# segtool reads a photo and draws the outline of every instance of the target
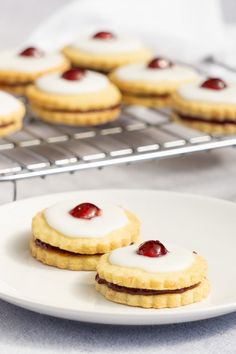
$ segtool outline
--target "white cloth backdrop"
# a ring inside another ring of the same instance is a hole
[[[112,6],[110,0],[77,0],[69,4],[54,14],[41,25],[28,39],[28,43],[37,43],[46,49],[51,50],[59,47],[76,37],[76,34],[82,31],[95,31],[99,28],[110,29],[114,31],[127,33],[136,35],[153,48],[156,53],[187,61],[194,61],[204,57],[220,49],[225,46],[224,25],[220,9],[220,0],[164,0],[150,0],[146,1],[140,0],[112,1]]]

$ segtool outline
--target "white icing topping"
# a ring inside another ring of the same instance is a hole
[[[62,64],[64,60],[63,56],[59,53],[47,53],[41,57],[36,57],[22,56],[18,55],[20,51],[12,50],[5,50],[0,52],[0,70],[6,70],[22,72],[31,73],[42,71],[58,66]]]
[[[87,52],[93,54],[113,54],[120,53],[133,52],[144,48],[142,43],[135,39],[124,37],[117,37],[110,39],[102,40],[104,39],[98,39],[86,36],[86,37],[82,36],[77,38],[75,42],[71,44],[71,47],[78,49],[84,52]]]
[[[123,227],[129,223],[128,219],[124,211],[121,207],[107,203],[98,201],[88,201],[94,204],[101,209],[102,215],[93,218],[89,220],[82,219],[76,218],[70,215],[69,211],[79,204],[87,201],[71,200],[58,203],[44,210],[44,215],[48,224],[54,229],[63,234],[70,237],[103,237],[107,234],[115,230]]]
[[[136,63],[132,64],[129,64],[121,67],[116,70],[116,75],[120,80],[137,81],[147,81],[155,83],[156,82],[175,82],[189,80],[189,81],[196,80],[199,76],[195,70],[189,67],[180,65],[174,65],[169,68],[163,69],[158,69],[148,68],[146,63]]]
[[[177,91],[179,95],[180,95],[187,100],[190,100],[206,102],[210,102],[218,104],[236,104],[236,84],[226,84],[229,85],[225,88],[221,90],[214,90],[200,87],[202,82],[195,84],[186,84],[179,87]]]
[[[60,73],[56,73],[45,75],[36,80],[36,85],[40,90],[51,93],[55,93],[65,95],[82,94],[86,93],[95,92],[105,89],[108,85],[109,81],[105,75],[95,72],[86,70],[85,75],[79,80],[67,80],[62,78]]]
[[[18,110],[20,106],[20,103],[18,99],[17,99],[13,96],[5,92],[1,91],[0,92],[0,115],[7,115],[12,113]]]
[[[115,250],[110,253],[109,260],[111,264],[123,267],[136,268],[140,269],[147,272],[171,272],[180,271],[189,267],[190,267],[194,260],[193,253],[190,251],[178,246],[170,244],[165,244],[165,246],[169,252],[165,255],[160,257],[150,257],[144,256],[137,254],[138,245],[132,245],[127,247],[121,248]]]

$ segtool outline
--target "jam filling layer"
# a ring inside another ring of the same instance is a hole
[[[45,110],[45,111],[49,111],[55,113],[59,112],[62,113],[90,113],[103,112],[112,111],[117,109],[120,108],[120,104],[118,104],[105,108],[92,109],[84,110],[75,110],[57,109],[41,107],[39,107]]]
[[[26,86],[34,83],[32,82],[34,81],[20,82],[15,82],[13,83],[9,82],[9,83],[4,81],[0,81],[0,86],[13,87],[22,86]]]
[[[63,250],[59,248],[48,244],[36,238],[34,241],[36,246],[41,248],[42,249],[49,251],[55,251],[65,255],[79,255],[84,256],[87,254],[82,254],[65,250]],[[98,253],[96,254],[90,254],[91,256],[98,255],[103,255]]]
[[[2,124],[0,122],[0,130],[2,128],[6,128],[14,124],[14,122],[10,122]]]
[[[221,120],[217,119],[211,118],[213,119],[207,119],[197,116],[190,116],[180,113],[176,111],[175,113],[183,120],[187,121],[198,122],[214,124],[219,124],[224,125],[231,124],[235,125],[236,123],[236,118],[235,116],[235,120],[223,119],[225,118],[219,119]]]
[[[128,96],[132,96],[131,97],[147,99],[152,98],[158,98],[162,99],[162,98],[164,99],[170,97],[170,94],[166,93],[167,94],[162,94],[146,93],[135,93],[123,90],[122,89],[122,93]]]
[[[95,279],[98,284],[105,285],[109,288],[115,291],[120,292],[126,293],[132,295],[156,295],[175,294],[181,294],[187,291],[195,288],[201,284],[199,283],[195,284],[191,286],[183,288],[170,290],[154,290],[146,289],[134,288],[130,288],[111,283],[99,277],[98,273],[95,278]]]

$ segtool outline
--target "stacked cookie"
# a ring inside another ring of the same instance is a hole
[[[228,83],[218,78],[210,78],[206,80],[181,86],[177,90],[172,99],[173,115],[173,119],[192,128],[198,129],[208,133],[227,134],[236,134],[236,85],[233,83]]]
[[[151,56],[151,52],[139,40],[125,36],[118,35],[107,31],[102,31],[88,35],[79,36],[75,42],[65,47],[62,51],[71,62],[73,66],[91,69],[107,73],[118,67],[126,64],[149,59]]]
[[[35,47],[28,47],[19,51],[14,49],[12,50],[5,50],[0,52],[0,88],[9,92],[20,95],[25,95],[28,87],[39,77],[47,73],[52,72],[59,72],[69,68],[69,62],[64,56],[59,53],[45,53],[41,50]]]
[[[71,270],[95,270],[101,255],[119,247],[129,245],[139,240],[139,221],[135,215],[129,211],[121,207],[100,201],[95,204],[86,202],[79,203],[77,201],[65,201],[52,206],[38,213],[34,218],[32,224],[32,238],[30,241],[30,248],[33,256],[40,261],[48,265]]]
[[[0,136],[5,136],[18,130],[21,129],[23,120],[25,113],[25,108],[22,102],[9,94],[5,93],[8,92],[17,95],[25,95],[29,86],[39,77],[50,72],[56,72],[64,70],[70,66],[69,61],[62,55],[58,53],[53,53],[47,54],[40,50],[34,47],[30,47],[20,50],[5,50],[0,52],[0,89],[6,92],[0,92],[0,101],[1,105],[0,110]]]
[[[61,73],[57,73],[46,75],[36,80],[35,85],[28,88],[28,97],[31,104],[32,111],[40,118],[48,122],[79,126],[92,125],[97,125],[111,121],[118,117],[120,110],[121,96],[119,91],[108,79],[105,75],[89,70],[74,68]]]
[[[75,271],[97,270],[95,280],[96,290],[109,300],[126,305],[148,308],[156,308],[177,307],[203,300],[209,293],[209,282],[207,278],[207,262],[195,252],[189,251],[183,248],[169,243],[165,246],[158,240],[150,240],[138,245],[140,230],[140,222],[134,214],[125,208],[98,200],[94,203],[79,203],[75,201],[64,201],[47,208],[40,212],[33,218],[32,227],[32,237],[30,241],[30,249],[33,257],[47,265]]]
[[[22,125],[23,118],[25,114],[25,108],[23,104],[20,100],[9,94],[3,91],[0,91],[0,137],[2,137],[7,135],[20,129],[21,129]]]
[[[169,107],[171,106],[172,95],[181,84],[188,82],[196,81],[199,76],[195,70],[185,65],[175,64],[166,58],[156,57],[149,61],[141,62],[127,65],[119,68],[112,72],[109,77],[114,84],[118,86],[122,93],[123,101],[128,104],[131,104],[150,107],[154,108]]]
[[[208,295],[209,291],[209,282],[207,278],[207,263],[203,258],[195,253],[171,244],[166,247],[159,241],[155,240],[151,240],[145,242],[139,246],[135,245],[122,248],[113,251],[109,254],[102,256],[97,266],[96,285],[96,289],[109,300],[131,306],[135,306],[147,308],[167,308],[178,307],[200,301]]]

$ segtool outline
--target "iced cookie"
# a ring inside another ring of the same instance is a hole
[[[39,118],[52,123],[81,126],[90,125],[96,125],[112,121],[118,117],[120,110],[121,95],[119,91],[108,79],[105,75],[95,72],[78,68],[74,68],[62,73],[55,73],[46,75],[36,80],[35,85],[30,87],[27,91],[27,95],[32,106],[32,110]]]
[[[231,134],[236,134],[236,84],[231,83],[227,83],[220,79],[216,78],[210,78],[205,81],[186,85],[179,87],[173,98],[173,118],[177,121],[186,125],[203,131],[208,133]]]
[[[126,65],[117,69],[110,74],[110,78],[113,83],[119,87],[123,95],[123,101],[128,104],[132,104],[150,107],[158,108],[170,106],[171,102],[171,96],[179,85],[185,82],[195,81],[198,77],[197,72],[191,68],[183,65],[175,64],[168,60],[163,58],[155,58],[148,62],[137,63]]]
[[[22,125],[22,123],[25,113],[25,108],[23,104],[20,100],[9,94],[5,92],[1,91],[0,92],[0,137],[2,137],[21,129]]]
[[[120,66],[125,64],[149,59],[151,55],[150,51],[139,41],[128,37],[120,36],[110,32],[101,31],[89,36],[79,36],[76,41],[63,49],[63,52],[71,62],[73,66],[77,66],[100,71],[104,72],[108,72]]]
[[[46,73],[66,70],[69,66],[69,62],[62,54],[58,53],[46,53],[34,47],[29,47],[20,51],[14,50],[5,50],[0,52],[0,89],[8,91],[12,93],[21,95],[25,94],[26,89],[29,85],[33,83],[35,79]]]
[[[95,270],[101,255],[116,248],[129,245],[139,240],[139,221],[135,215],[119,206],[103,202],[99,202],[95,204],[89,203],[82,203],[78,204],[78,201],[65,201],[52,206],[40,212],[33,218],[32,225],[32,237],[30,241],[30,247],[32,255],[38,260],[48,265],[71,270]]]
[[[109,300],[126,305],[148,308],[165,308],[178,307],[200,301],[208,295],[209,291],[209,283],[207,279],[207,263],[200,255],[175,245],[169,244],[165,246],[159,241],[151,240],[145,242],[139,246],[135,245],[117,249],[101,257],[97,267],[96,284],[96,289]]]

